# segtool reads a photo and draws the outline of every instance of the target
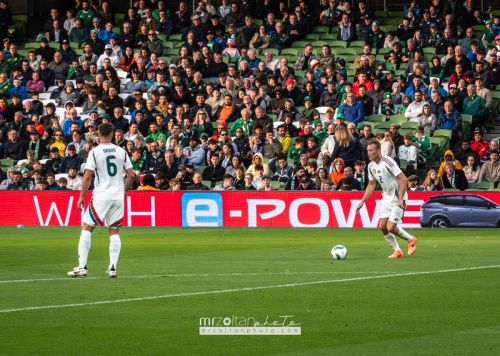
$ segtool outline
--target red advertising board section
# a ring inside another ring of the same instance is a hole
[[[125,204],[125,213],[123,226],[174,226],[197,227],[359,227],[373,228],[377,226],[382,193],[374,193],[362,209],[359,215],[355,215],[355,210],[364,193],[360,192],[347,193],[303,192],[129,192]],[[83,215],[76,207],[80,192],[0,192],[0,226],[81,226]],[[409,193],[409,199],[402,227],[420,227],[419,220],[421,215],[420,206],[436,193]],[[500,205],[500,193],[478,193],[484,197]],[[86,197],[86,206],[92,196],[89,192]]]

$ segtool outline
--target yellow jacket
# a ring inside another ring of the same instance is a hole
[[[462,169],[462,167],[461,163],[457,160],[455,160],[453,152],[451,150],[447,150],[444,156],[446,157],[446,155],[450,155],[452,156],[452,160],[450,161],[454,162],[454,164],[456,169]],[[438,173],[438,177],[440,177],[444,172],[444,165],[446,161],[446,159],[441,163]]]

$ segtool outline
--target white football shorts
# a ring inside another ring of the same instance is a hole
[[[124,200],[96,200],[92,199],[86,210],[83,221],[87,224],[93,226],[99,225],[104,226],[119,228],[122,224],[124,215]]]
[[[379,217],[381,219],[388,219],[392,222],[393,222],[397,224],[402,223],[405,210],[400,208],[397,203],[395,204],[386,204],[382,203],[381,205]]]

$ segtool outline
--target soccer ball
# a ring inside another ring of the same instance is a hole
[[[340,245],[336,245],[338,246],[333,247],[331,251],[332,256],[334,260],[342,260],[346,259],[347,254],[347,250],[344,246]]]

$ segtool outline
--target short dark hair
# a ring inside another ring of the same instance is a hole
[[[367,146],[371,145],[375,145],[376,149],[379,150],[381,149],[381,146],[379,142],[375,140],[373,140],[369,142]]]
[[[111,124],[107,123],[102,123],[104,124],[99,125],[98,132],[99,130],[99,135],[102,137],[108,137],[112,135],[114,130],[114,128]]]
[[[264,170],[263,165],[259,164],[257,164],[256,166],[255,164],[254,170]]]

